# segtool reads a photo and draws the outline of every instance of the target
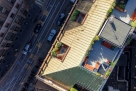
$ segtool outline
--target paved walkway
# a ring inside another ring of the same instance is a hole
[[[119,19],[123,21],[128,24],[130,24],[130,17],[131,17],[133,13],[136,8],[136,0],[128,0],[126,7],[125,6],[126,12],[121,12],[116,9],[114,9],[112,14]]]

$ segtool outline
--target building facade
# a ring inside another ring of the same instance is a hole
[[[17,33],[21,30],[20,28],[22,23],[24,20],[27,14],[29,6],[28,8],[28,5],[23,1],[25,0],[0,0],[0,60],[2,60],[6,54],[8,50],[15,38]]]

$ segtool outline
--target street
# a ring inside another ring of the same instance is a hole
[[[72,2],[71,4],[69,0],[61,0],[61,2],[60,2],[57,0],[49,0],[47,4],[48,5],[43,6],[43,12],[45,15],[40,15],[39,13],[39,17],[43,17],[44,16],[44,21],[42,22],[43,24],[38,34],[31,33],[31,34],[26,42],[27,43],[31,42],[32,44],[28,53],[27,54],[27,55],[22,54],[22,52],[20,51],[18,55],[16,60],[17,60],[13,66],[13,68],[5,76],[0,82],[0,91],[19,91],[20,89],[20,88],[26,79],[27,75],[29,75],[29,74],[37,62],[38,59],[41,58],[45,58],[45,57],[49,50],[52,45],[53,42],[55,38],[59,31],[60,27],[56,23],[61,13],[65,13],[66,17],[67,16],[72,6]],[[50,32],[53,28],[54,29],[58,32],[57,33],[54,37],[52,41],[50,42],[47,41],[47,37],[49,36]],[[21,44],[25,47],[26,44]],[[38,17],[38,14],[36,14],[37,16],[35,17]],[[31,17],[32,16],[31,13],[30,13]],[[20,49],[22,50],[24,49]]]

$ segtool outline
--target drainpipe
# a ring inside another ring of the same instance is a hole
[[[117,67],[117,81],[120,82],[126,82],[127,87],[126,88],[127,91],[128,91],[128,81],[126,80],[119,80],[118,77],[118,73],[119,67]],[[125,70],[124,71],[125,73]],[[125,78],[125,75],[124,76]]]

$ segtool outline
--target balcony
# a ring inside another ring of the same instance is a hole
[[[88,15],[77,10],[75,10],[72,15],[71,20],[72,21],[76,22],[80,24],[83,24],[87,16]]]
[[[70,48],[70,47],[60,42],[56,43],[56,44],[53,50],[52,49],[52,53],[51,53],[53,57],[55,57],[60,60],[62,61],[60,62],[63,62]]]
[[[120,48],[115,47],[110,44],[106,42],[105,42],[101,39],[98,40],[98,37],[96,42],[96,38],[94,38],[94,40],[91,44],[85,55],[85,58],[83,59],[82,66],[88,70],[96,74],[97,75],[102,77],[106,79],[107,78],[108,78],[114,67],[117,61],[115,61],[116,56],[118,55],[119,49]]]

